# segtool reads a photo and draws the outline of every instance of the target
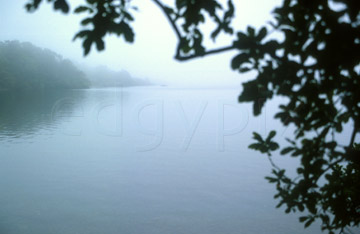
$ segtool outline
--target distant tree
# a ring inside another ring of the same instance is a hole
[[[249,147],[268,155],[273,168],[271,177],[267,177],[270,183],[275,183],[277,191],[275,198],[280,200],[279,206],[285,205],[287,213],[293,211],[307,212],[306,216],[300,217],[300,221],[305,223],[305,228],[316,220],[320,220],[322,229],[332,233],[337,230],[344,232],[349,227],[358,227],[360,222],[360,150],[355,141],[360,129],[360,0],[283,0],[282,6],[275,8],[273,22],[257,30],[249,26],[246,31],[234,31],[231,24],[234,17],[235,7],[232,1],[228,0],[226,8],[216,0],[175,0],[173,6],[167,6],[159,0],[152,0],[163,12],[178,39],[178,44],[174,58],[181,61],[232,50],[240,51],[231,61],[231,68],[241,73],[256,71],[255,79],[243,84],[243,90],[239,98],[239,102],[252,102],[254,114],[259,115],[267,100],[275,96],[287,97],[288,102],[280,107],[280,111],[275,115],[285,126],[292,125],[296,127],[293,139],[288,139],[289,144],[281,149],[280,154],[301,158],[295,179],[288,177],[285,170],[275,165],[272,160],[272,153],[281,147],[273,140],[277,132],[273,131],[265,138],[254,132],[255,143]],[[82,40],[85,55],[89,53],[93,43],[99,51],[105,49],[104,38],[107,34],[115,34],[130,42],[134,42],[134,34],[131,24],[133,17],[132,13],[136,8],[131,0],[88,0],[75,9],[75,13],[87,13],[87,17],[80,22],[85,28],[74,36]],[[204,35],[199,26],[212,20],[216,26],[210,37],[215,40],[220,33],[235,35],[233,41],[229,46],[216,49],[207,49],[203,42]],[[336,140],[338,135],[342,133],[345,124],[352,125],[352,133],[346,145],[339,144]],[[52,0],[55,8],[69,13],[69,6],[66,0]],[[42,0],[31,0],[26,6],[29,11],[37,9]],[[283,39],[271,39],[269,29],[283,36]]]
[[[21,43],[17,41],[8,41],[4,42],[0,42],[0,89],[50,89],[48,88],[64,89],[85,88],[89,87],[89,82],[86,78],[84,73],[79,70],[68,60],[63,60],[61,56],[49,50],[40,48],[28,43]]]
[[[152,85],[152,83],[147,80],[133,77],[132,78],[131,74],[124,70],[120,71],[113,71],[108,68],[105,66],[100,66],[98,67],[84,70],[86,74],[88,79],[90,80],[92,88],[93,87],[99,88],[108,87],[120,87],[139,86],[143,86]]]

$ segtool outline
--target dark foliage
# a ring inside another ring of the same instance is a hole
[[[249,70],[257,72],[257,78],[244,84],[244,90],[239,98],[240,102],[254,102],[254,115],[259,115],[266,101],[275,96],[283,96],[288,98],[288,102],[280,107],[280,111],[275,115],[283,124],[296,126],[293,139],[288,139],[289,145],[282,148],[281,154],[301,158],[301,163],[297,170],[298,177],[294,178],[287,177],[284,170],[274,166],[272,177],[267,177],[270,183],[275,183],[278,192],[274,197],[280,200],[279,206],[286,205],[286,212],[305,211],[309,214],[299,219],[306,227],[316,220],[321,220],[323,230],[327,230],[331,233],[335,230],[344,231],[346,227],[359,226],[360,220],[360,149],[354,147],[356,135],[360,130],[360,29],[359,1],[293,1],[287,0],[274,11],[275,19],[272,29],[281,32],[284,36],[284,41],[265,40],[266,29],[262,28],[258,33],[249,27],[247,34],[239,33],[235,45],[242,53],[232,60],[233,68],[243,72]],[[335,141],[347,123],[354,129],[347,145],[342,145]],[[255,136],[258,145],[254,149],[270,154],[275,148]]]

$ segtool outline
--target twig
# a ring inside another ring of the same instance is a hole
[[[175,33],[179,40],[182,38],[181,35],[181,34],[175,22],[168,13],[165,6],[158,0],[153,0],[161,9],[167,18]]]
[[[268,156],[268,158],[270,162],[273,167],[280,171],[281,169],[275,164],[271,158],[271,156]]]
[[[224,52],[229,51],[237,48],[233,45],[225,47],[216,49],[215,49],[207,51],[201,54],[196,54],[188,56],[182,56],[178,54],[177,54],[175,58],[180,61],[184,61],[192,59],[209,55]]]
[[[232,45],[216,49],[213,49],[200,54],[195,54],[187,56],[182,56],[180,53],[181,48],[180,47],[180,43],[183,37],[175,21],[168,12],[167,9],[163,3],[162,3],[158,0],[153,0],[154,2],[163,12],[170,24],[177,37],[178,41],[178,45],[176,51],[175,59],[179,61],[184,61],[209,55],[229,51],[237,48],[233,45]]]
[[[357,132],[358,132],[358,128],[356,124],[355,123],[354,129],[352,133],[351,139],[348,147],[350,148],[353,147],[353,146]]]

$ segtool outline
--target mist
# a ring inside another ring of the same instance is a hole
[[[359,114],[359,65],[353,66],[359,47],[358,24],[348,22],[359,14],[353,9],[338,22],[333,17],[341,15],[345,8],[340,4],[326,8],[327,1],[234,1],[228,0],[164,1],[180,5],[170,9],[157,0],[96,1],[44,0],[33,13],[26,12],[25,5],[27,1],[36,5],[37,0],[0,1],[0,234],[119,234],[240,234],[244,233],[297,234],[321,234],[323,229],[332,228],[329,222],[336,211],[337,229],[359,221],[359,158]],[[74,13],[74,9],[85,1],[87,6],[77,11],[88,11],[91,15],[81,27],[80,22],[87,16]],[[85,29],[79,39],[73,40],[75,34]],[[70,13],[64,14],[68,8],[67,2],[72,3]],[[349,233],[358,233],[355,227],[349,227]],[[220,1],[224,9],[215,6]],[[309,9],[300,4],[310,4]],[[327,24],[335,26],[326,30]],[[309,68],[305,61],[313,63]],[[138,10],[131,7],[133,2]]]
[[[84,57],[80,40],[73,41],[74,34],[79,31],[82,16],[71,13],[67,15],[54,11],[51,4],[43,3],[38,11],[31,13],[27,13],[24,7],[26,1],[8,1],[0,0],[3,6],[0,10],[1,15],[0,28],[0,41],[11,40],[18,40],[22,42],[30,42],[37,46],[50,49],[77,64],[93,67],[106,66],[115,71],[125,70],[135,77],[147,78],[155,83],[181,87],[228,87],[239,88],[241,83],[254,77],[254,74],[241,75],[230,68],[230,60],[237,53],[231,52],[185,62],[180,62],[173,60],[176,44],[176,36],[162,13],[151,1],[136,1],[139,9],[135,16],[134,28],[136,32],[134,44],[129,44],[114,36],[106,36],[106,48],[102,53],[93,49],[89,56]],[[271,19],[271,11],[279,1],[270,1],[262,0],[261,2],[245,1],[238,6],[236,13],[236,18],[233,24],[239,29],[244,29],[249,25],[256,27]],[[227,36],[222,35],[214,42],[209,38],[205,38],[207,44],[211,47],[226,45],[231,41]],[[214,25],[207,25],[204,30],[213,29]]]

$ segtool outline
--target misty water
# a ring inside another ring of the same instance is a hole
[[[266,135],[272,129],[278,130],[277,138],[281,141],[292,132],[272,120],[273,109],[268,105],[265,114],[257,118],[253,118],[251,105],[236,103],[239,89],[180,89],[161,87],[76,90],[63,92],[0,94],[0,233],[12,234],[19,233],[47,234],[52,233],[80,233],[165,234],[272,233],[320,233],[319,225],[315,225],[306,229],[297,221],[300,214],[286,215],[283,208],[275,209],[277,202],[273,198],[275,191],[274,186],[263,178],[270,174],[271,167],[266,157],[247,148],[254,130]],[[274,155],[274,161],[291,171],[297,164],[297,160]]]

